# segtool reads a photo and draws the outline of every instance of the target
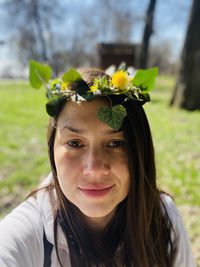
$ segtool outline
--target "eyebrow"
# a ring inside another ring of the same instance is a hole
[[[86,133],[86,130],[82,129],[75,128],[68,125],[66,125],[62,127],[61,130],[66,129],[74,133],[81,134]],[[103,134],[110,135],[118,133],[122,133],[122,130],[118,130],[110,129],[108,130],[104,130],[100,132]]]

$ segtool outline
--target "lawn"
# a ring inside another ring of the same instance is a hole
[[[156,155],[158,179],[159,185],[171,193],[175,197],[178,204],[188,204],[200,206],[200,193],[199,195],[200,184],[200,111],[190,112],[172,107],[169,107],[170,100],[175,81],[172,77],[164,77],[162,76],[158,78],[155,90],[152,93],[152,102],[145,105],[145,109],[149,119],[153,136]]]
[[[0,123],[1,127],[0,136],[0,194],[1,198],[0,209],[0,215],[1,217],[15,206],[48,174],[50,169],[48,161],[46,142],[46,130],[48,122],[48,117],[45,112],[45,94],[43,90],[32,90],[26,81],[0,81],[0,97],[1,101],[0,112]],[[188,215],[188,211],[184,214],[191,239],[194,243],[193,248],[199,259],[200,250],[198,236],[200,236],[199,224],[200,196],[199,192],[200,184],[200,111],[191,112],[169,107],[169,102],[175,81],[174,77],[158,76],[156,87],[151,96],[152,102],[145,105],[145,109],[151,125],[156,155],[158,183],[159,187],[171,193],[174,197],[178,205],[182,210],[184,206],[190,212],[192,207],[192,215],[193,221],[191,221]]]
[[[30,88],[27,82],[0,82],[0,95],[1,103],[0,122],[1,126],[0,137],[0,193],[1,197],[0,212],[4,214],[9,209],[16,205],[16,203],[20,202],[25,196],[49,171],[49,167],[46,144],[46,132],[48,117],[45,112],[45,100],[44,92],[39,90],[34,90]]]

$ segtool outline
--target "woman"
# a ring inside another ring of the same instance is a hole
[[[50,121],[48,133],[48,145],[52,174],[45,180],[40,188],[31,194],[27,200],[18,207],[0,223],[0,266],[35,266],[98,267],[103,266],[110,267],[114,266],[139,267],[194,267],[188,238],[180,217],[171,197],[159,190],[156,184],[156,175],[153,144],[150,130],[146,116],[142,106],[148,99],[147,89],[151,87],[155,69],[138,73],[132,80],[124,70],[115,73],[111,78],[101,71],[94,69],[77,71],[71,70],[63,75],[61,80],[49,81],[49,77],[45,76],[50,70],[36,62],[31,62],[30,81],[36,87],[41,87],[41,82],[47,84],[47,94],[50,100],[47,105],[47,112],[53,117]],[[149,84],[143,81],[152,74]]]

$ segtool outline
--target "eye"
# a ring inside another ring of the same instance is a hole
[[[76,140],[71,140],[66,143],[66,144],[68,147],[75,148],[82,148],[84,145],[80,142],[82,141]]]
[[[123,140],[112,140],[112,141],[108,143],[108,147],[115,148],[121,148],[125,147],[125,141]]]

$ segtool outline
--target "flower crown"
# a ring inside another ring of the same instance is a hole
[[[47,113],[53,117],[57,115],[61,106],[67,99],[71,99],[73,101],[89,101],[99,96],[102,96],[123,95],[123,100],[132,99],[139,101],[143,104],[148,101],[150,101],[149,91],[153,89],[156,77],[158,73],[158,68],[153,68],[145,70],[139,70],[135,73],[134,77],[130,77],[129,73],[124,69],[120,69],[114,73],[111,77],[106,74],[100,77],[95,78],[93,82],[89,84],[84,80],[79,72],[73,68],[66,72],[59,78],[51,79],[52,73],[52,69],[47,65],[42,64],[36,61],[31,60],[30,62],[29,79],[32,87],[39,89],[43,84],[47,90],[47,96],[49,100],[46,106]],[[120,129],[123,119],[127,116],[126,110],[122,104],[113,105],[113,107],[102,107],[98,113],[98,118],[109,125],[111,127],[116,130]]]

